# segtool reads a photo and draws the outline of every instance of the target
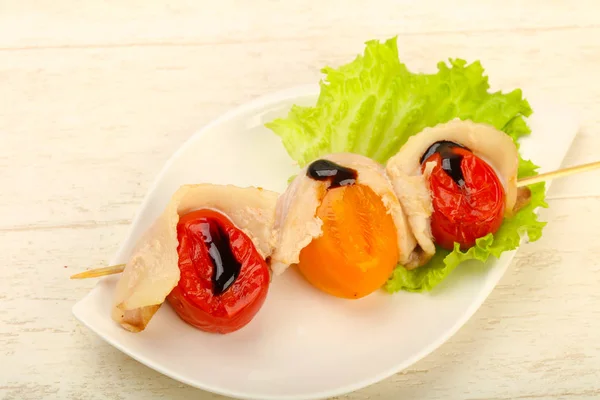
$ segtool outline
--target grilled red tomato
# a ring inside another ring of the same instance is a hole
[[[177,227],[179,244],[178,249],[180,280],[167,298],[170,304],[184,321],[204,331],[216,333],[228,333],[238,330],[250,322],[262,306],[267,295],[270,278],[269,270],[265,261],[257,251],[250,238],[236,227],[225,215],[212,210],[198,210],[182,216]]]
[[[436,163],[430,175],[430,189],[432,193],[433,213],[431,219],[431,229],[436,244],[448,250],[453,250],[455,242],[460,244],[461,250],[466,250],[475,244],[476,239],[497,231],[502,223],[505,205],[505,195],[503,186],[496,174],[489,164],[475,155],[468,149],[456,143],[445,141],[441,141],[433,144],[421,159],[423,172],[427,163],[432,161]]]

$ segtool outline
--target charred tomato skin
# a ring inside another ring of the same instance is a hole
[[[207,332],[224,334],[236,331],[248,324],[256,315],[264,303],[268,292],[270,277],[268,265],[256,249],[251,239],[234,225],[226,216],[214,210],[197,210],[182,216],[177,226],[180,279],[177,285],[168,296],[167,300],[181,318],[190,325]],[[214,263],[206,243],[206,224],[217,224],[220,231],[226,236],[231,254],[239,264],[239,273],[231,284],[221,294],[215,294],[214,285]]]

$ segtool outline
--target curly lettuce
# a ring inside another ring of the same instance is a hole
[[[518,140],[531,132],[525,120],[533,111],[519,89],[506,93],[489,91],[488,79],[479,60],[469,64],[463,59],[454,59],[438,63],[436,73],[430,74],[412,72],[399,60],[396,37],[382,43],[378,41],[367,41],[364,53],[349,63],[336,68],[326,67],[322,71],[325,75],[316,104],[310,107],[293,106],[286,117],[265,124],[279,136],[289,155],[302,166],[317,158],[333,152],[351,152],[361,154],[383,163],[396,153],[409,137],[429,127],[457,118],[489,124],[506,133],[518,144]],[[545,223],[538,221],[535,211],[538,207],[547,207],[544,201],[545,189],[542,183],[531,187],[532,193],[531,202],[510,219],[506,219],[498,231],[477,240],[476,245],[464,252],[456,245],[453,252],[438,248],[435,256],[425,266],[409,271],[399,265],[385,285],[387,291],[430,291],[464,261],[473,259],[484,262],[491,256],[498,258],[502,252],[516,249],[525,234],[531,242],[540,238]],[[535,175],[537,167],[530,161],[520,159],[519,176]]]

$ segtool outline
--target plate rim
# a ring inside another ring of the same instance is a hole
[[[314,393],[310,395],[289,395],[277,396],[257,393],[251,395],[226,388],[208,385],[182,376],[151,361],[142,354],[133,353],[125,346],[107,336],[103,335],[91,325],[85,315],[84,307],[85,303],[99,287],[106,277],[98,281],[87,294],[74,304],[71,310],[75,318],[104,341],[145,366],[186,385],[212,393],[239,399],[250,400],[319,400],[350,393],[382,381],[411,366],[436,350],[455,335],[471,318],[487,299],[510,266],[514,257],[521,246],[516,249],[503,254],[504,262],[496,267],[498,275],[497,279],[487,281],[476,295],[476,299],[464,311],[460,318],[436,340],[425,346],[411,357],[406,359],[390,368],[349,385]],[[249,111],[259,108],[265,108],[271,105],[275,105],[289,99],[310,96],[318,97],[319,91],[319,84],[303,84],[269,92],[228,110],[212,120],[201,128],[190,135],[169,158],[149,186],[144,197],[132,219],[125,237],[130,237],[141,216],[142,212],[147,206],[155,190],[179,155],[185,151],[192,143],[216,126]],[[569,142],[569,147],[578,133],[580,124],[579,116],[568,107],[565,114],[570,114],[575,123],[574,132]],[[110,262],[114,264],[125,246],[125,241],[123,241]],[[547,191],[551,185],[547,184]]]

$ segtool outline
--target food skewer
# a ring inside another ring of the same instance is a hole
[[[600,168],[600,160],[595,162],[589,163],[557,170],[541,174],[520,179],[517,183],[517,187],[521,187],[549,180],[556,178],[567,176],[578,173],[583,172],[589,171]]]
[[[124,271],[126,264],[119,264],[117,265],[111,266],[94,269],[75,274],[70,277],[70,279],[84,279],[98,277],[120,273]]]
[[[549,180],[589,171],[596,169],[600,169],[600,161],[589,163],[557,170],[541,174],[520,179],[517,183],[517,187],[522,187]],[[122,273],[125,267],[125,264],[119,264],[117,265],[93,269],[72,275],[69,279],[86,279]]]

